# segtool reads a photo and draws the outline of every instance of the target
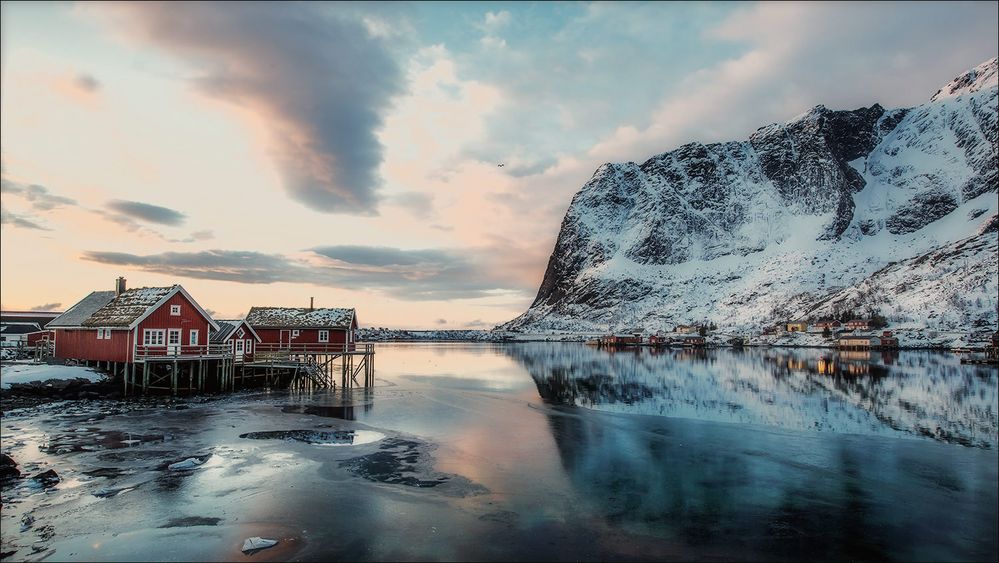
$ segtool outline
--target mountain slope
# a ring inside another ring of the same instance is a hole
[[[768,125],[741,142],[685,145],[642,163],[604,164],[572,199],[536,299],[528,311],[500,328],[526,330],[605,330],[635,325],[666,330],[678,323],[705,320],[748,329],[782,317],[827,314],[834,305],[868,302],[861,298],[884,279],[869,277],[894,262],[893,283],[907,287],[925,278],[917,258],[962,240],[979,237],[972,263],[945,271],[981,281],[974,288],[960,286],[960,299],[952,297],[959,285],[942,282],[913,302],[911,292],[881,291],[877,305],[897,322],[973,323],[994,325],[996,317],[996,233],[984,227],[997,219],[997,59],[992,59],[952,80],[922,106],[888,111],[878,105],[851,111],[832,111],[820,105],[784,124]],[[944,267],[954,260],[967,261],[966,254],[943,253],[936,261]],[[926,303],[938,304],[939,314],[929,318],[924,314]],[[842,298],[853,288],[854,299]]]

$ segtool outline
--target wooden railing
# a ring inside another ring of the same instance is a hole
[[[357,351],[357,345],[352,343],[259,343],[255,345],[253,353],[265,354],[278,352],[286,354],[341,354],[347,352],[353,352]]]
[[[208,356],[219,356],[232,355],[232,349],[230,344],[226,343],[225,344],[217,343],[219,344],[197,345],[140,345],[136,346],[135,355],[135,360],[154,357],[191,356],[201,357]]]

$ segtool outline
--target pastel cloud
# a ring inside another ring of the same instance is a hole
[[[183,224],[186,219],[186,215],[176,210],[156,205],[141,202],[124,200],[114,200],[108,203],[108,207],[114,211],[130,219],[134,219],[157,224],[171,226],[177,226]]]
[[[279,168],[285,188],[292,198],[317,210],[334,213],[376,214],[380,182],[377,169],[382,160],[382,147],[375,136],[392,97],[402,89],[402,75],[383,38],[372,35],[364,21],[348,8],[339,12],[321,4],[221,3],[141,3],[100,5],[114,17],[124,18],[124,27],[134,30],[140,37],[193,65],[199,73],[193,81],[201,93],[235,105],[267,129],[269,152]]]

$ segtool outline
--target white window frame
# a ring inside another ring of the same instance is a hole
[[[199,329],[191,329],[189,332],[189,345],[195,346],[199,345]]]
[[[167,329],[167,346],[181,346],[181,341],[182,329],[170,328],[172,329]],[[172,338],[176,334],[176,342],[174,342]]]
[[[291,337],[292,338],[297,338],[300,334],[300,330],[296,329],[294,330],[292,330]]]
[[[238,339],[234,341],[235,343],[235,348],[234,350],[236,354],[243,354],[244,352],[244,342],[242,339]]]
[[[253,340],[251,339],[245,339],[245,345],[244,350],[246,354],[252,354],[253,344]]]
[[[318,342],[323,343],[328,343],[329,341],[329,330],[319,330],[318,333]]]
[[[144,329],[143,336],[143,346],[161,346],[165,345],[165,331],[162,329]]]
[[[105,339],[105,329],[103,328],[98,328],[97,331],[97,340],[101,340]]]
[[[181,305],[177,304],[173,304],[175,305],[170,305],[170,315],[173,316],[180,316],[181,314]]]

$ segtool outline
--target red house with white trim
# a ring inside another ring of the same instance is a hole
[[[235,362],[252,361],[253,353],[257,344],[261,342],[261,338],[251,326],[243,319],[234,320],[216,320],[220,330],[212,333],[211,340],[213,344],[222,344],[227,345],[229,350],[233,353]]]
[[[305,351],[322,351],[340,346],[352,350],[355,342],[355,333],[358,326],[355,308],[310,308],[270,307],[252,307],[244,320],[259,336],[261,345]]]
[[[180,284],[167,287],[148,287],[126,290],[124,278],[119,278],[115,291],[95,291],[45,326],[54,331],[55,347],[54,354],[57,358],[84,361],[111,362],[129,364],[146,357],[163,356],[203,355],[208,348],[211,331],[219,328],[212,318]]]

